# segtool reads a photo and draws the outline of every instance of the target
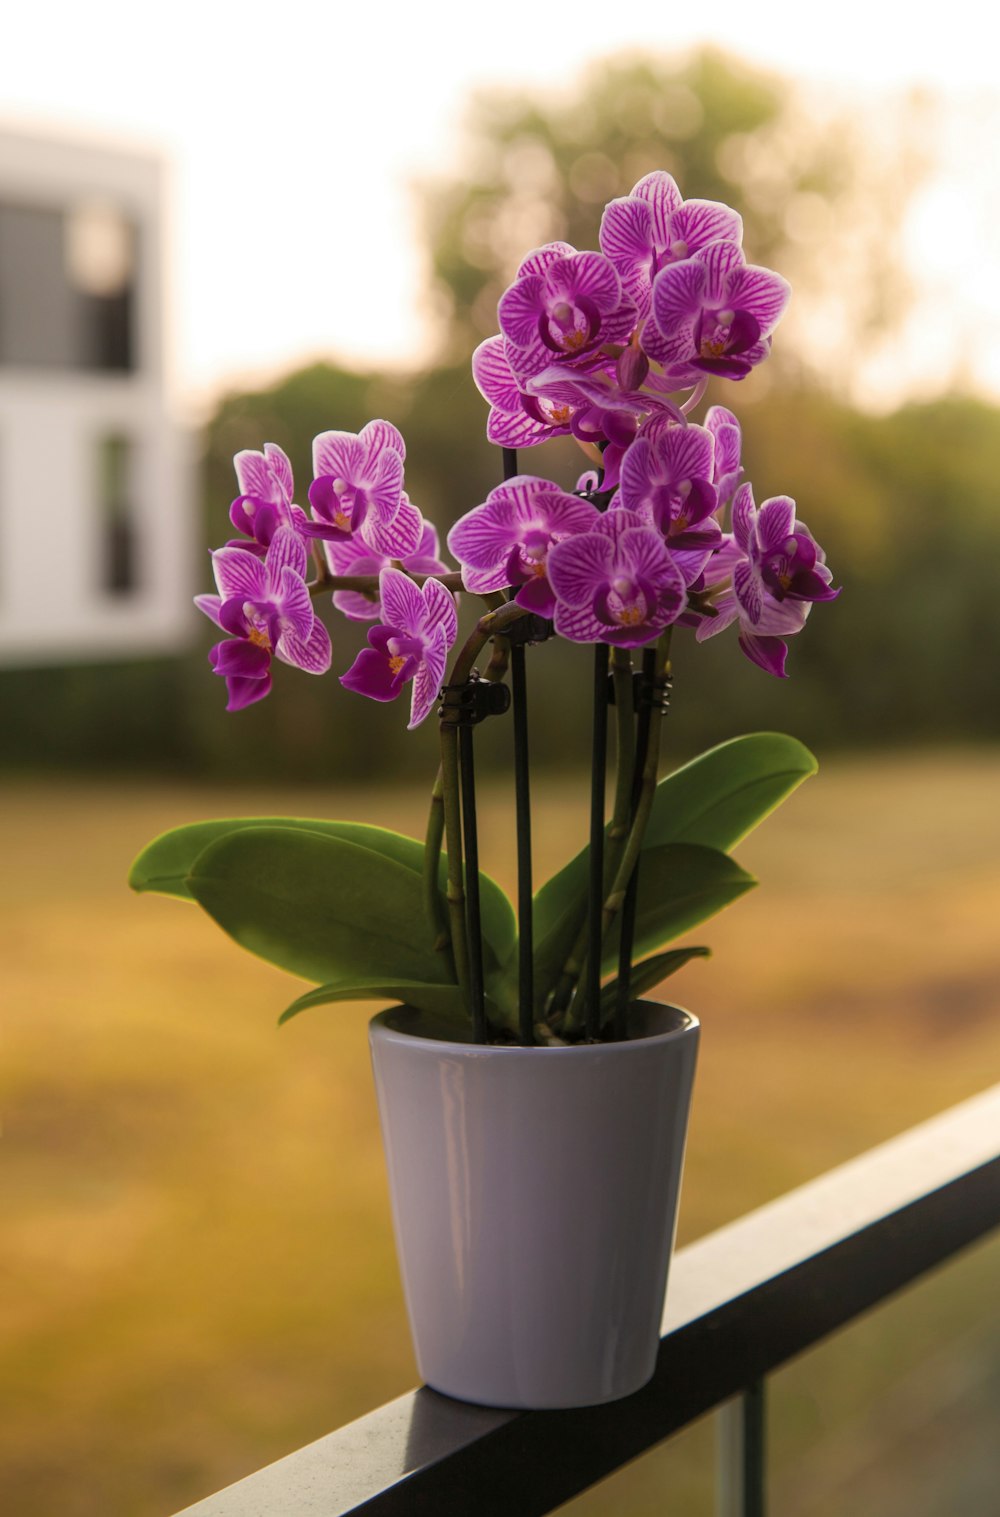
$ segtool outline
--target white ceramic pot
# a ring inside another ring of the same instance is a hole
[[[637,1001],[632,1009],[633,1035],[627,1042],[554,1048],[474,1045],[437,1035],[428,1020],[409,1008],[393,1008],[372,1018],[370,1038],[400,1264],[419,1369],[429,1386],[454,1397],[491,1406],[544,1409],[597,1404],[631,1394],[653,1375],[676,1215],[699,1032],[698,1020],[678,1008]]]

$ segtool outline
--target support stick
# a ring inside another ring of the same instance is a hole
[[[594,651],[593,725],[589,867],[588,921],[589,950],[587,960],[585,1027],[588,1041],[597,1041],[600,1036],[601,960],[601,933],[604,898],[604,827],[608,708],[608,677],[609,649],[607,644],[596,643]]]
[[[459,730],[459,754],[465,861],[466,918],[469,948],[469,989],[473,1022],[473,1036],[476,1043],[488,1042],[485,1006],[478,844],[474,765],[474,735],[472,726],[464,723]]]
[[[511,672],[514,736],[514,770],[517,850],[519,951],[519,1030],[521,1043],[529,1047],[534,1041],[533,919],[531,829],[525,650],[521,643],[511,647]]]

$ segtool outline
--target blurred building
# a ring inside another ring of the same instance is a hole
[[[186,465],[184,438],[168,417],[164,375],[163,206],[162,166],[153,157],[0,130],[0,661],[8,664],[125,657],[173,650],[191,637],[194,520],[193,477]]]

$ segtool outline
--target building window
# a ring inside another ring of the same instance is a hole
[[[136,367],[135,331],[137,228],[115,207],[103,202],[81,202],[67,209],[0,201],[0,367],[14,366],[98,372],[128,372]]]
[[[123,595],[132,593],[138,585],[133,479],[134,475],[135,449],[131,440],[122,434],[111,434],[99,439],[97,454],[97,492],[99,529],[101,536],[101,588],[109,595]]]

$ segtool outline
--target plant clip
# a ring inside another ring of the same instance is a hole
[[[670,673],[649,677],[641,672],[636,672],[633,677],[634,681],[634,700],[637,711],[647,707],[651,710],[656,710],[665,715],[669,712],[673,677]]]
[[[512,647],[544,642],[554,635],[554,626],[552,622],[541,615],[529,613],[512,621],[504,627],[501,634]]]
[[[649,679],[641,671],[632,671],[633,708],[637,711],[645,707],[657,709],[666,714],[669,709],[673,677],[670,673],[658,678]],[[614,676],[609,673],[607,685],[607,697],[609,706],[615,706],[616,700]]]
[[[441,705],[438,709],[438,717],[454,726],[475,726],[490,716],[503,715],[509,709],[511,701],[510,690],[505,684],[486,680],[474,670],[468,680],[460,684],[443,686],[440,692]]]

